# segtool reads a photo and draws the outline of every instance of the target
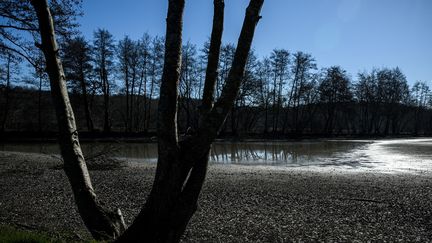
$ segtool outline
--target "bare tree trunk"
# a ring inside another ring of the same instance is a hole
[[[128,66],[126,66],[125,69],[125,89],[126,107],[126,113],[124,118],[125,126],[125,132],[129,132],[129,97],[129,79],[128,70]]]
[[[81,67],[81,73],[80,82],[83,98],[84,109],[85,111],[86,123],[88,131],[92,132],[94,129],[93,121],[91,115],[90,107],[89,106],[87,90],[87,86],[85,82],[85,78],[84,73],[82,66]]]
[[[105,133],[110,132],[111,128],[109,116],[109,102],[110,90],[109,83],[106,69],[104,64],[102,68],[102,73],[101,77],[102,77],[104,104],[104,126],[103,130]]]
[[[98,199],[94,191],[79,142],[75,119],[69,99],[66,86],[65,77],[61,62],[58,56],[58,47],[56,42],[52,17],[46,0],[32,0],[31,2],[37,15],[42,43],[40,47],[44,54],[51,87],[51,92],[56,113],[59,130],[59,141],[61,152],[64,162],[64,169],[71,185],[77,207],[83,221],[95,239],[112,239],[120,235],[124,228],[124,222],[120,210],[113,212],[104,208]]]
[[[147,111],[148,113],[147,106],[148,99],[147,96],[147,78],[146,73],[143,73],[142,76],[143,77],[142,80],[144,81],[143,88],[143,99],[142,97],[143,103],[143,111],[142,128],[146,133],[147,131],[146,121],[147,115]],[[145,72],[147,71],[142,71]]]
[[[274,74],[273,87],[273,96],[272,113],[272,131],[274,134],[276,129],[277,131],[277,126],[275,118],[276,118],[275,111],[276,113],[276,94],[277,82],[277,78],[276,74]]]
[[[134,96],[136,79],[135,66],[132,73],[132,80],[130,98],[130,122],[129,127],[130,125],[130,131],[131,133],[133,128],[136,133],[134,117],[134,101],[135,97]]]
[[[265,114],[264,127],[263,133],[266,134],[268,133],[268,105],[266,100],[266,103],[264,107],[265,111]]]
[[[118,240],[118,242],[178,242],[197,206],[197,201],[206,175],[209,152],[211,146],[226,118],[238,94],[256,25],[260,17],[259,13],[264,0],[252,0],[247,9],[234,60],[221,96],[214,106],[203,118],[197,134],[179,142],[177,135],[177,123],[176,119],[177,111],[178,86],[180,74],[181,57],[182,19],[184,4],[184,0],[169,0],[165,51],[165,63],[163,73],[158,111],[158,151],[159,155],[154,184],[146,203],[132,225],[126,231]],[[210,85],[206,83],[205,87],[211,87],[214,80],[209,78]],[[212,101],[212,97],[206,97],[206,100]],[[209,89],[206,93],[212,95]]]
[[[42,84],[43,80],[42,75],[42,70],[38,70],[39,81],[38,96],[38,131],[41,132],[42,130],[42,117],[41,113],[42,106],[41,101],[42,103]]]
[[[6,71],[6,80],[5,97],[5,101],[4,112],[1,127],[1,132],[4,132],[5,130],[6,123],[8,116],[9,106],[9,102],[10,96],[9,98],[10,86],[10,72],[11,58],[11,54],[9,53],[8,55]]]
[[[154,72],[151,81],[149,95],[148,106],[147,111],[146,126],[146,130],[149,130],[151,123],[151,116],[152,100],[154,89],[155,84],[156,80],[155,82]]]
[[[237,136],[237,128],[236,124],[237,116],[236,118],[237,110],[237,102],[234,102],[233,108],[232,108],[230,113],[231,125],[231,135],[233,136]]]

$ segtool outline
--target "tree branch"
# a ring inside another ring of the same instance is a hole
[[[20,51],[13,48],[7,46],[1,43],[0,44],[0,49],[5,49],[13,52],[17,54],[27,60],[35,69],[39,69],[40,67],[27,55],[21,52]]]
[[[201,113],[205,114],[210,111],[213,105],[215,88],[216,88],[217,72],[219,60],[221,43],[222,35],[223,31],[224,11],[224,0],[214,0],[214,9],[213,24],[210,44],[208,58],[205,81],[203,96],[202,101]]]
[[[10,19],[14,21],[19,22],[23,24],[28,25],[28,22],[34,21],[34,19],[26,18],[28,19],[22,19],[17,17],[10,14],[6,14],[5,11],[6,10],[2,10],[0,14],[0,17],[2,17]]]
[[[0,28],[9,28],[17,30],[32,31],[36,31],[39,29],[33,28],[28,28],[22,27],[11,25],[0,25]]]
[[[260,13],[264,0],[251,0],[246,10],[246,13],[233,61],[225,84],[223,88],[221,96],[218,100],[209,114],[202,119],[204,119],[198,131],[197,137],[195,138],[201,146],[207,147],[216,137],[220,128],[225,120],[228,113],[231,109],[238,94],[244,74],[245,67],[251,47],[256,25],[261,17]]]
[[[177,146],[178,137],[177,136],[177,106],[178,88],[180,76],[181,62],[181,53],[183,16],[184,0],[170,0],[167,17],[167,22],[165,46],[165,59],[161,83],[159,104],[158,105],[158,118],[157,127],[159,146],[160,149],[164,150],[158,152],[165,152],[166,149],[172,149]]]

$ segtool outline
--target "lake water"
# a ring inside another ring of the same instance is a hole
[[[210,159],[211,163],[220,164],[235,164],[244,165],[288,167],[321,168],[356,170],[369,170],[383,172],[432,172],[432,138],[422,139],[397,139],[375,140],[311,140],[287,142],[280,141],[268,142],[216,142],[213,146]],[[85,155],[90,155],[104,150],[109,151],[116,157],[146,163],[155,163],[157,159],[157,146],[153,143],[82,143]],[[53,143],[29,144],[0,144],[0,150],[53,154],[58,154],[58,145]]]

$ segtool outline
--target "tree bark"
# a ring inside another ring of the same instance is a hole
[[[197,134],[178,142],[176,117],[177,113],[178,84],[180,76],[182,20],[184,5],[184,0],[170,0],[168,8],[165,61],[161,86],[161,91],[158,109],[158,162],[154,184],[146,203],[132,225],[126,231],[116,242],[178,242],[197,206],[197,201],[206,175],[209,153],[211,145],[224,122],[238,94],[245,67],[246,62],[251,46],[256,24],[260,18],[259,13],[264,0],[251,0],[247,10],[233,64],[221,97],[213,108],[205,114]],[[208,87],[213,85],[213,79],[209,78]],[[211,90],[206,97],[212,102]]]
[[[120,242],[169,242],[167,232],[169,229],[169,221],[170,213],[173,208],[180,193],[182,185],[180,178],[181,166],[178,159],[179,151],[177,128],[177,111],[178,87],[180,75],[182,32],[182,23],[184,4],[184,0],[170,0],[168,9],[165,45],[165,61],[162,75],[160,97],[158,107],[158,121],[157,125],[158,139],[158,161],[155,178],[151,192],[144,206],[133,223],[117,241]]]
[[[124,228],[124,222],[120,210],[114,212],[104,208],[94,192],[86,165],[79,142],[75,119],[69,99],[66,86],[65,77],[61,62],[58,56],[58,46],[56,42],[52,17],[46,0],[30,0],[37,15],[42,43],[40,47],[44,54],[46,62],[46,70],[50,79],[51,92],[55,108],[59,130],[59,141],[61,153],[64,161],[64,169],[71,185],[77,207],[82,219],[94,238],[99,240],[106,239],[112,239],[120,235]]]
[[[214,97],[218,73],[217,70],[218,69],[220,52],[222,35],[223,31],[224,9],[224,0],[214,0],[214,8],[213,25],[212,30],[209,50],[208,61],[206,71],[205,81],[203,95],[201,111],[202,114],[206,114],[213,107]]]

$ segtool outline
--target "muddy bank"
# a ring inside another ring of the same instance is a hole
[[[263,167],[231,166],[216,165],[210,167],[208,178],[201,196],[199,209],[188,226],[184,241],[189,242],[205,241],[210,242],[273,242],[322,240],[329,241],[366,241],[370,240],[403,241],[430,241],[432,237],[432,174],[384,174],[347,172],[326,170],[326,171],[302,169],[269,169]],[[43,231],[73,240],[90,238],[76,211],[67,180],[62,170],[58,169],[61,162],[58,158],[46,155],[5,152],[0,152],[0,223],[12,225],[22,228]],[[111,170],[90,170],[97,193],[107,204],[121,209],[129,225],[139,211],[151,186],[155,165],[143,165],[129,160],[123,168]]]

